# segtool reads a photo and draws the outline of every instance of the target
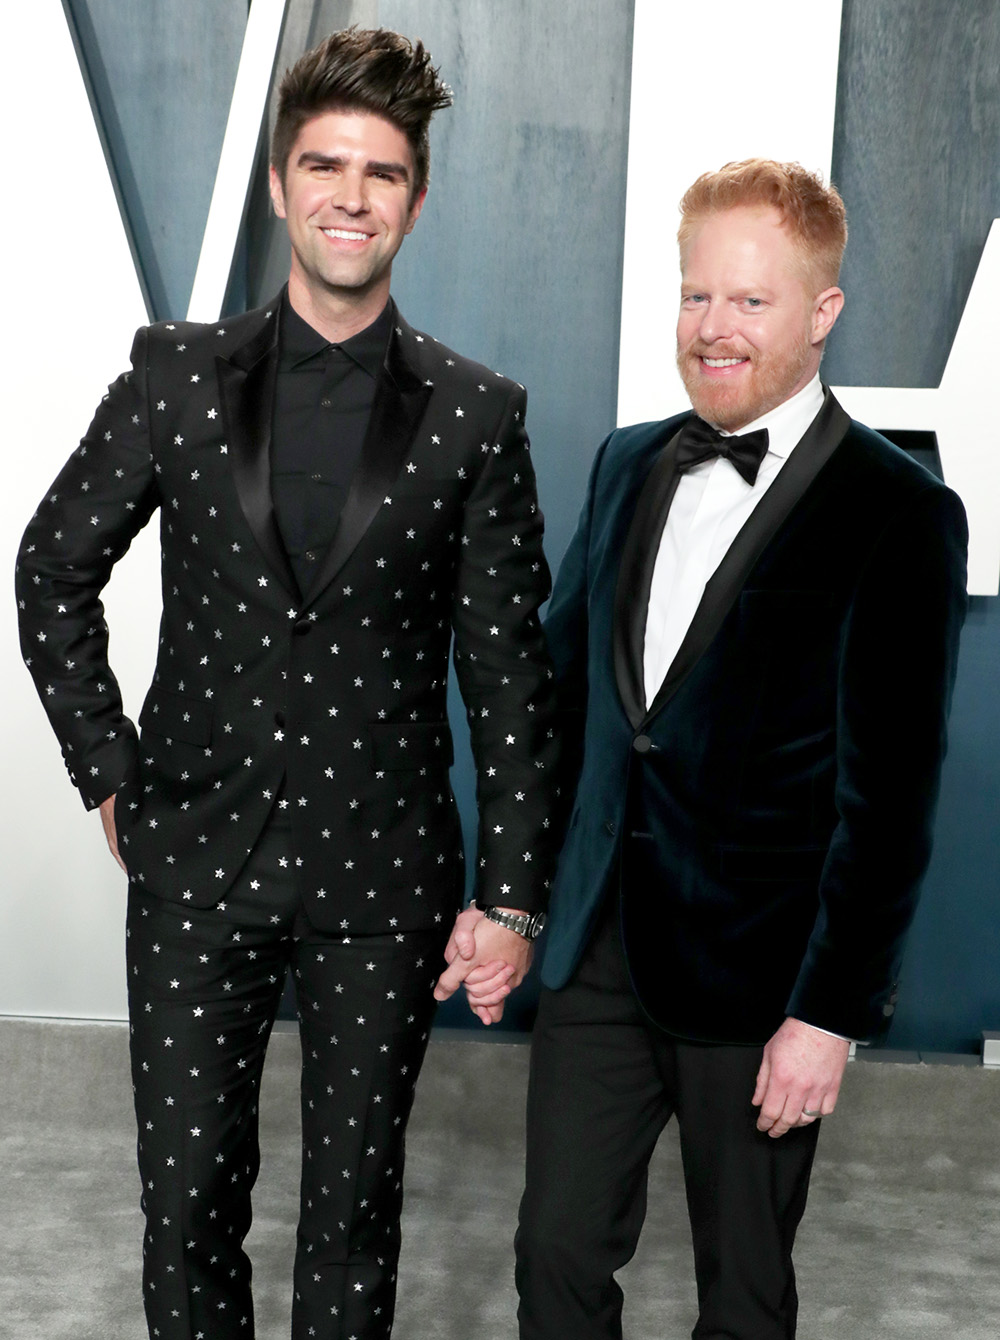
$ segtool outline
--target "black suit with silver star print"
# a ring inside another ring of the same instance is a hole
[[[18,567],[22,648],[73,778],[89,808],[117,791],[116,820],[130,878],[161,898],[207,907],[226,895],[266,821],[283,778],[291,808],[302,898],[314,925],[360,933],[429,927],[453,912],[462,886],[459,824],[446,773],[453,754],[445,712],[450,643],[471,726],[480,813],[476,890],[479,902],[535,909],[545,906],[552,843],[547,822],[554,779],[550,675],[536,611],[549,587],[524,420],[524,390],[409,328],[398,312],[362,453],[335,537],[310,590],[301,597],[280,540],[270,492],[269,437],[277,348],[277,305],[211,326],[170,322],[138,332],[130,371],[114,383],[83,440],[25,531]],[[156,674],[139,716],[142,740],[125,714],[107,658],[107,633],[98,596],[114,565],[157,507],[161,510],[163,612]]]
[[[116,793],[115,819],[129,878],[129,995],[146,1232],[145,1299],[150,1330],[163,1337],[253,1336],[248,1264],[241,1251],[256,1164],[256,1088],[286,963],[293,968],[303,1032],[304,1168],[292,1335],[388,1336],[392,1315],[404,1127],[429,1025],[437,957],[464,889],[460,827],[447,772],[453,753],[445,706],[451,647],[475,752],[479,813],[476,894],[481,903],[542,909],[554,857],[556,772],[551,671],[536,611],[550,589],[519,387],[412,330],[396,313],[364,443],[336,532],[310,589],[300,593],[278,534],[269,479],[280,302],[270,307],[212,325],[160,324],[137,333],[130,371],[113,383],[89,430],[27,527],[16,570],[23,653],[87,808]],[[111,669],[100,593],[114,565],[158,507],[161,515],[163,609],[156,672],[135,727],[125,714]]]

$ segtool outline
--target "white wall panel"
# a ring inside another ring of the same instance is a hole
[[[717,0],[710,5],[693,5],[681,0],[635,0],[618,409],[619,425],[662,418],[689,407],[675,364],[675,330],[679,276],[676,237],[679,199],[696,177],[727,162],[756,156],[798,161],[828,178],[832,154],[842,0],[757,0]]]
[[[37,0],[0,10],[1,45],[11,54],[0,89],[6,143],[8,198],[2,219],[8,337],[2,365],[7,477],[0,499],[8,616],[0,622],[0,665],[5,701],[3,753],[7,774],[0,820],[5,879],[0,909],[0,1013],[116,1018],[125,1016],[123,929],[126,883],[106,849],[97,814],[87,815],[66,776],[60,754],[18,653],[9,581],[21,532],[43,493],[81,436],[109,381],[127,365],[132,331],[147,319],[142,297],[73,45],[60,0]],[[143,536],[117,570],[105,600],[112,624],[121,631],[113,640],[114,659],[130,709],[136,712],[152,670],[158,615],[158,558],[155,532]],[[42,92],[32,58],[42,52],[46,68]]]

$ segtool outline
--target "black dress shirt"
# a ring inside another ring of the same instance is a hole
[[[296,313],[285,294],[282,302],[278,367],[272,423],[271,483],[277,524],[302,595],[308,592],[320,562],[333,538],[364,440],[391,329],[391,310],[389,303],[370,326],[338,345],[329,342]]]

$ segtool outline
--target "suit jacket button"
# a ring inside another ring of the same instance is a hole
[[[302,636],[309,633],[313,623],[307,619],[298,619],[293,626],[293,633],[298,636]]]
[[[614,822],[610,820],[606,820],[604,824],[605,830],[609,836],[614,836],[616,832],[616,826]]]
[[[635,751],[641,754],[647,753],[653,748],[651,738],[644,734],[639,734],[633,741],[633,747]]]
[[[286,719],[283,711],[277,711],[274,716],[275,724],[279,727],[284,727]]]

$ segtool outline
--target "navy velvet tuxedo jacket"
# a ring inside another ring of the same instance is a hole
[[[42,502],[23,539],[17,575],[23,650],[72,775],[89,808],[115,792],[120,845],[131,879],[163,898],[210,906],[233,885],[283,786],[292,820],[302,896],[315,926],[362,933],[430,927],[453,913],[464,885],[460,826],[447,775],[453,749],[445,707],[451,640],[477,764],[480,821],[476,891],[481,901],[537,908],[547,901],[554,830],[547,824],[555,778],[551,670],[537,613],[549,590],[520,387],[411,330],[397,312],[367,434],[335,536],[310,589],[300,594],[280,540],[271,499],[269,451],[280,303],[211,325],[163,323],[137,333],[130,370],[112,385],[87,434]],[[163,612],[155,677],[138,718],[142,738],[125,714],[113,674],[99,593],[132,537],[160,508]]]
[[[676,477],[672,439],[687,416],[614,431],[599,449],[577,533],[563,562],[546,621],[566,708],[578,714],[577,790],[553,897],[543,980],[556,989],[572,976],[603,900],[620,885],[623,936],[634,985],[647,1013],[669,1032],[698,1041],[764,1042],[788,1015],[859,1040],[876,1032],[890,1006],[901,948],[927,862],[965,595],[966,522],[958,497],[884,438],[850,420],[827,390],[822,409],[714,574],[676,659],[648,712],[644,704],[642,650],[652,570]]]

